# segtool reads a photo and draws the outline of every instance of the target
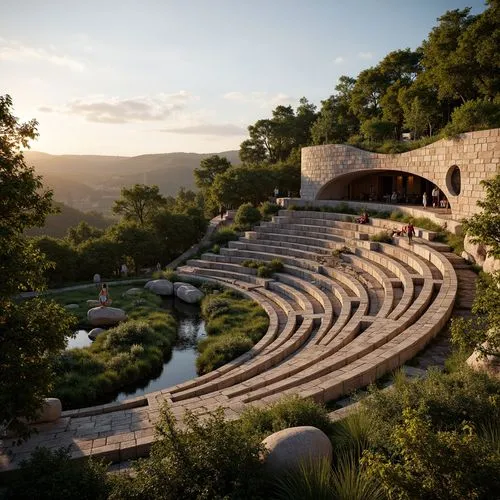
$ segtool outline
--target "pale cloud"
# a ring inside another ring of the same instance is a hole
[[[373,54],[370,52],[359,52],[358,55],[359,58],[364,59],[371,59],[373,58]]]
[[[199,97],[193,96],[188,92],[182,90],[172,94],[159,94],[155,96],[142,96],[127,98],[97,96],[92,98],[74,100],[59,108],[44,106],[37,108],[43,112],[56,112],[83,116],[88,121],[92,122],[117,124],[159,121],[165,120],[173,114],[184,109],[189,101]]]
[[[67,68],[73,71],[82,72],[85,68],[84,64],[80,61],[69,56],[58,52],[52,46],[48,49],[42,48],[30,47],[14,41],[10,41],[0,38],[0,60],[6,61],[23,62],[37,61]]]
[[[175,128],[160,129],[161,132],[170,133],[192,135],[227,136],[239,136],[246,135],[247,131],[246,128],[232,124],[212,124],[206,123],[204,124]]]
[[[340,56],[339,56],[335,58],[334,61],[335,64],[342,64],[340,63],[344,62],[344,58]]]
[[[289,104],[293,103],[296,99],[284,93],[271,94],[267,92],[248,92],[246,93],[237,91],[233,91],[225,94],[223,97],[227,100],[238,102],[255,104],[263,108]]]

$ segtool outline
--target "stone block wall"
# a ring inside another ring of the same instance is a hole
[[[351,146],[337,144],[302,148],[301,167],[301,199],[307,201],[322,199],[328,199],[328,192],[334,182],[347,175],[353,178],[364,173],[370,173],[378,170],[397,171],[421,176],[438,186],[448,199],[452,209],[452,216],[457,220],[478,212],[477,201],[485,195],[480,182],[491,177],[500,172],[500,129],[491,129],[463,134],[453,139],[444,139],[419,149],[400,154],[384,154],[367,152]],[[459,166],[461,177],[461,188],[459,194],[454,194],[450,178],[453,166]]]

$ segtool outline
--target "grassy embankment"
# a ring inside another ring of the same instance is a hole
[[[108,402],[114,399],[121,390],[151,377],[161,369],[165,358],[169,355],[177,334],[175,319],[166,311],[160,308],[161,298],[146,290],[141,291],[139,295],[125,297],[121,295],[134,285],[111,287],[112,306],[124,309],[128,315],[127,321],[100,334],[95,342],[87,347],[70,349],[62,353],[56,361],[56,376],[53,395],[60,398],[65,409],[70,409]],[[80,307],[70,311],[76,315],[82,328],[89,328],[86,317],[88,308],[86,300],[96,298],[97,292],[94,288],[69,292],[53,298],[62,304],[78,303]]]
[[[202,315],[205,320],[205,326],[208,337],[199,342],[198,347],[200,354],[197,360],[197,370],[200,375],[211,371],[234,359],[248,350],[261,339],[267,330],[269,323],[269,318],[260,305],[251,299],[246,299],[232,290],[227,290],[206,295],[201,304]]]

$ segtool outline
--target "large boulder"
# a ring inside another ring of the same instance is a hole
[[[73,303],[72,304],[68,304],[64,306],[64,308],[69,310],[73,309],[77,309],[79,308],[79,304]]]
[[[192,304],[199,303],[205,295],[200,290],[193,286],[189,284],[185,284],[177,288],[176,296],[181,300],[188,303]]]
[[[33,423],[40,423],[53,422],[57,420],[61,417],[62,409],[61,401],[56,398],[45,398],[44,403],[40,412],[38,416]]]
[[[156,280],[149,281],[145,284],[145,288],[158,295],[168,296],[173,294],[173,283],[166,279],[158,279]]]
[[[177,296],[178,289],[182,286],[184,286],[188,284],[184,282],[174,282],[173,285],[174,291],[174,295]]]
[[[88,333],[88,337],[92,340],[95,341],[98,335],[107,330],[100,328],[94,328]]]
[[[498,356],[491,354],[486,355],[477,349],[476,349],[466,361],[467,365],[473,369],[477,371],[484,371],[491,375],[495,377],[500,378],[500,356]],[[488,349],[488,342],[482,344],[483,349]]]
[[[285,429],[275,433],[265,438],[263,442],[268,451],[265,464],[268,471],[275,473],[279,473],[286,470],[298,468],[303,462],[308,464],[321,461],[323,459],[332,460],[332,446],[330,440],[321,430],[311,426],[301,426]]]
[[[96,307],[91,309],[87,313],[87,318],[89,322],[92,326],[105,326],[114,325],[118,323],[127,319],[127,316],[124,310],[118,308],[108,307]]]

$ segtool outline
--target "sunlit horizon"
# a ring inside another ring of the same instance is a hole
[[[244,5],[226,0],[155,3],[146,1],[144,6],[123,4],[116,1],[75,3],[68,10],[67,3],[5,0],[0,21],[0,71],[3,83],[0,93],[12,95],[16,115],[25,120],[36,118],[39,122],[39,139],[31,143],[31,150],[52,154],[131,156],[177,152],[209,153],[236,150],[247,135],[247,126],[269,115],[278,104],[297,106],[303,96],[316,105],[331,95],[340,75],[356,76],[360,71],[376,64],[391,50],[418,47],[445,11],[470,6],[475,15],[486,8],[482,0],[449,0],[410,2],[369,0],[347,4],[328,1],[313,2],[278,0],[270,4],[261,0]]]

